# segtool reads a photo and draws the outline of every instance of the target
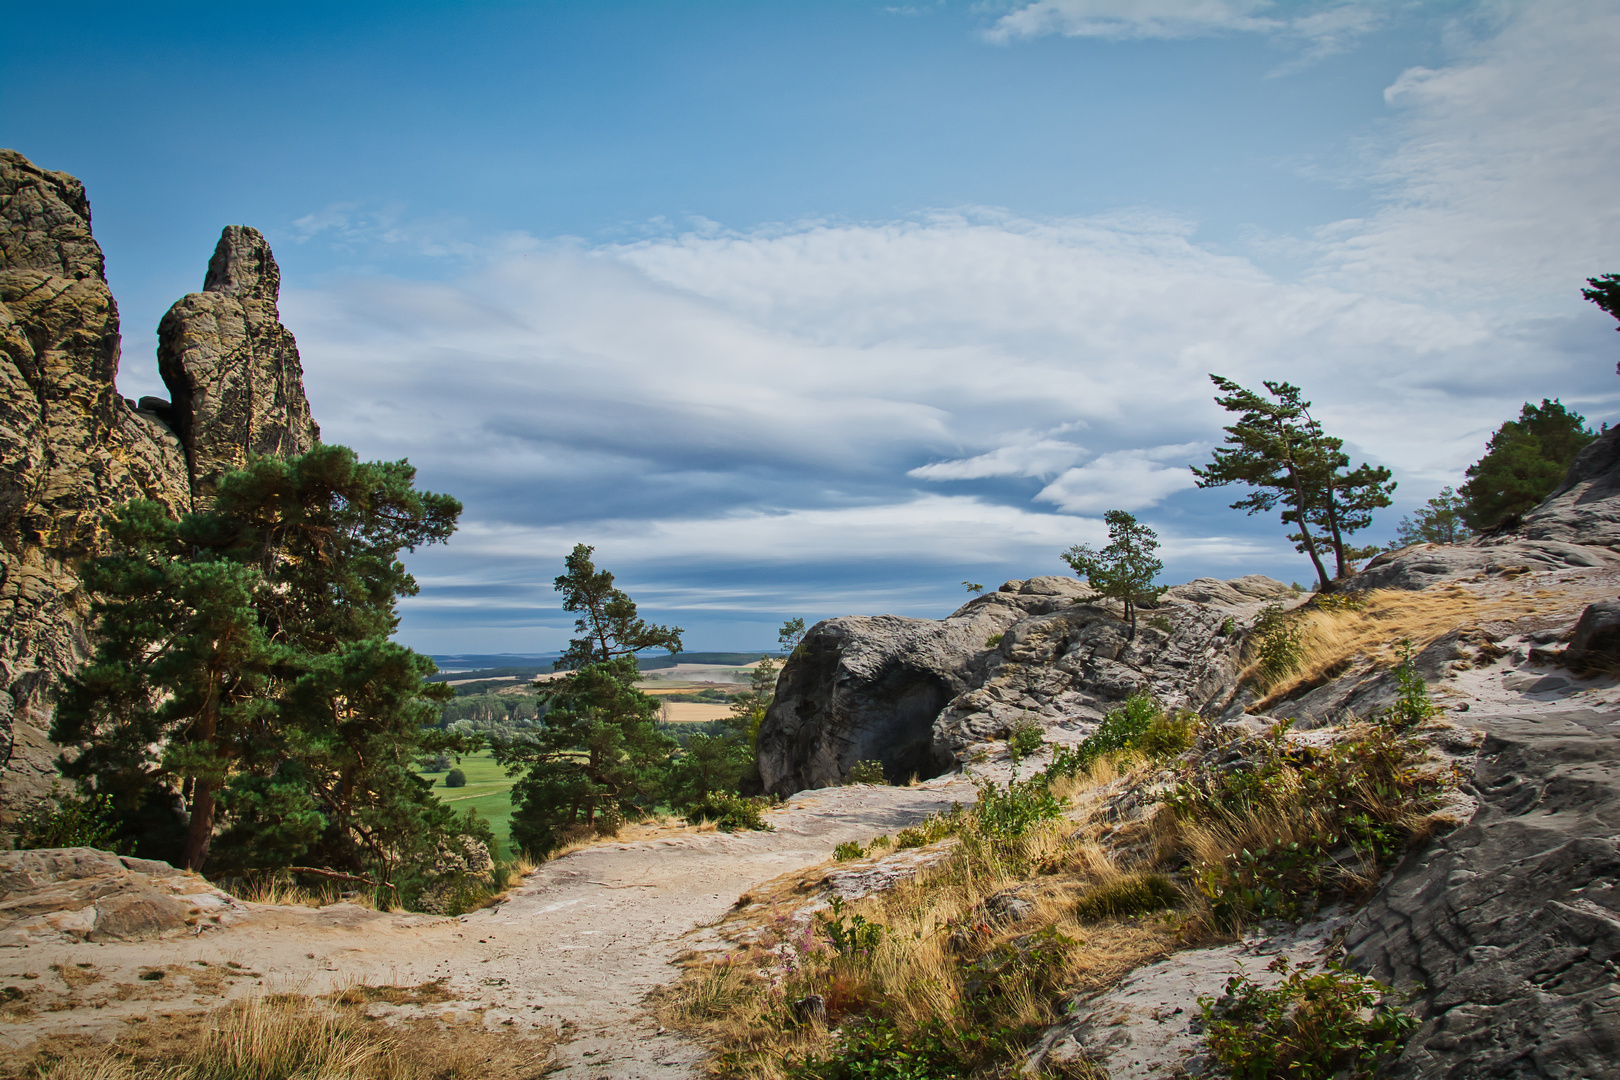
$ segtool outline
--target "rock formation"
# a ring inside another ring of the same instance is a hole
[[[90,653],[85,627],[90,605],[75,573],[76,562],[98,551],[108,510],[133,498],[155,499],[177,514],[192,509],[195,494],[205,497],[221,463],[251,452],[289,453],[311,447],[318,435],[303,396],[296,347],[274,314],[278,272],[262,237],[254,229],[228,228],[210,265],[205,294],[186,298],[165,319],[168,360],[161,370],[175,401],[187,403],[179,414],[158,398],[132,404],[119,396],[115,382],[120,354],[118,310],[105,280],[103,255],[92,235],[89,205],[83,184],[67,174],[42,170],[14,151],[0,150],[0,530],[0,804],[0,830],[23,799],[49,791],[56,749],[45,739],[58,680],[77,669]]]
[[[280,324],[277,306],[280,274],[266,241],[257,230],[243,226],[227,226],[210,261],[203,291],[185,296],[166,313],[158,328],[160,372],[172,395],[171,414],[186,446],[190,485],[198,509],[205,509],[222,474],[243,467],[250,455],[294,456],[312,449],[320,439],[303,391],[301,363],[293,336]]]
[[[1228,620],[1251,615],[1264,604],[1294,597],[1286,585],[1253,575],[1225,583],[1206,578],[1167,591],[1158,609],[1143,612],[1134,642],[1116,607],[1093,601],[1094,594],[1074,578],[1044,577],[1008,582],[996,592],[979,596],[943,620],[851,616],[814,625],[783,670],[775,700],[761,727],[757,758],[764,790],[781,795],[840,783],[858,760],[880,759],[890,780],[933,776],[954,767],[984,741],[1005,737],[1012,725],[1027,717],[1041,723],[1050,742],[1078,742],[1110,707],[1139,690],[1150,690],[1170,706],[1220,712],[1237,684],[1239,647]]]

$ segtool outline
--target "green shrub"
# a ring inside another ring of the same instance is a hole
[[[967,820],[964,809],[960,803],[954,803],[949,811],[930,815],[917,825],[905,828],[895,835],[894,845],[897,850],[919,847],[942,840],[959,832]]]
[[[1179,906],[1183,900],[1182,895],[1169,879],[1159,874],[1144,874],[1128,877],[1116,882],[1089,890],[1076,903],[1076,914],[1086,919],[1119,918],[1140,915]]]
[[[862,760],[852,766],[845,780],[845,785],[867,784],[882,785],[888,782],[881,761],[875,760]]]
[[[109,794],[96,794],[84,796],[62,792],[59,784],[53,783],[50,796],[32,799],[17,816],[13,845],[17,849],[88,847],[128,854],[133,850],[133,841],[117,840],[118,822]]]
[[[774,827],[763,819],[763,811],[770,803],[769,799],[761,797],[745,797],[724,791],[711,791],[684,809],[684,816],[690,823],[713,822],[721,831],[732,832],[741,830],[774,831]]]
[[[1004,633],[996,633],[987,638],[985,644],[986,648],[998,648],[1004,639]]]
[[[859,1017],[846,1024],[836,1048],[826,1057],[812,1057],[792,1068],[789,1075],[804,1080],[934,1080],[964,1080],[974,1074],[971,1063],[964,1059],[962,1049],[946,1030],[932,1027],[904,1036],[892,1020],[882,1017]]]
[[[1172,622],[1168,616],[1160,614],[1151,617],[1146,620],[1147,625],[1160,631],[1168,635],[1172,633],[1174,628]]]
[[[1038,721],[1026,715],[1011,726],[1008,737],[1008,745],[1009,753],[1015,761],[1028,757],[1040,750],[1044,744],[1044,729]]]
[[[1106,715],[1097,730],[1076,746],[1059,750],[1044,774],[1049,782],[1061,776],[1073,776],[1085,771],[1103,754],[1138,753],[1154,759],[1170,757],[1181,753],[1191,746],[1193,737],[1193,718],[1186,714],[1168,715],[1150,694],[1140,693],[1129,697],[1122,706]]]
[[[467,781],[465,773],[461,768],[451,768],[446,774],[443,780],[445,788],[458,788],[466,786]]]
[[[1382,717],[1383,721],[1392,728],[1401,729],[1410,728],[1438,714],[1441,710],[1429,697],[1426,683],[1415,667],[1413,653],[1414,645],[1410,639],[1403,639],[1399,644],[1401,661],[1394,669],[1399,690],[1396,702]]]
[[[1349,972],[1332,961],[1314,975],[1304,966],[1291,969],[1287,958],[1279,956],[1268,968],[1284,976],[1280,984],[1270,990],[1241,974],[1228,981],[1224,997],[1199,996],[1208,1046],[1234,1080],[1270,1080],[1281,1077],[1302,1080],[1370,1080],[1380,1074],[1380,1065],[1398,1053],[1419,1023],[1392,999],[1390,987],[1372,978]]]
[[[860,843],[853,841],[847,841],[839,844],[834,848],[833,857],[835,861],[847,861],[863,857],[867,852]]]
[[[887,930],[884,925],[871,922],[859,914],[846,914],[846,905],[840,897],[834,895],[830,902],[830,913],[819,913],[817,919],[835,953],[844,956],[869,953],[877,948]]]
[[[1223,621],[1219,631],[1219,635],[1228,637],[1233,635],[1236,631],[1236,622],[1233,616],[1228,616]]]
[[[1250,657],[1257,665],[1257,674],[1263,686],[1270,687],[1295,674],[1303,660],[1304,650],[1297,624],[1280,605],[1272,604],[1263,608],[1256,620],[1250,644]]]
[[[984,838],[993,841],[1017,840],[1037,824],[1058,818],[1062,814],[1064,803],[1050,792],[1043,777],[1038,776],[1022,782],[1010,780],[1004,789],[989,781],[978,782],[978,796],[974,813],[975,831]]]

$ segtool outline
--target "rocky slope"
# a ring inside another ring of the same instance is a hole
[[[117,305],[109,290],[83,184],[69,175],[41,169],[13,150],[0,152],[0,643],[0,832],[24,800],[49,790],[56,750],[45,737],[59,680],[82,665],[90,649],[84,632],[89,603],[74,570],[77,562],[99,550],[106,511],[132,498],[153,498],[179,514],[204,501],[220,471],[251,453],[293,453],[312,447],[319,437],[303,393],[297,348],[275,313],[279,272],[261,234],[244,227],[228,227],[209,264],[204,291],[181,300],[163,321],[160,344],[161,372],[175,404],[153,397],[130,403],[115,388],[121,345]]]

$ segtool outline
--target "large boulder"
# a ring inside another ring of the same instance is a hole
[[[1480,806],[1469,824],[1408,857],[1359,917],[1345,942],[1355,965],[1405,989],[1417,987],[1416,1007],[1423,1022],[1398,1062],[1383,1075],[1400,1078],[1525,1077],[1566,1078],[1614,1076],[1620,1047],[1620,997],[1614,993],[1620,941],[1620,739],[1616,714],[1572,710],[1563,713],[1491,717],[1471,786]]]
[[[1225,582],[1203,579],[1169,590],[1158,608],[1142,612],[1134,642],[1118,611],[1073,578],[1045,577],[1009,582],[938,621],[887,616],[838,618],[815,625],[783,669],[775,701],[761,727],[757,758],[764,790],[780,794],[841,783],[857,760],[880,759],[890,780],[936,775],[955,766],[980,742],[1005,737],[1013,725],[1030,718],[1043,726],[1050,741],[1075,741],[1091,731],[1109,707],[1140,689],[1151,692],[1170,707],[1219,711],[1236,687],[1240,641],[1236,630],[1265,604],[1291,599],[1294,594],[1278,581],[1254,576]]]
[[[23,948],[36,944],[63,944],[75,942],[141,941],[169,937],[194,936],[204,929],[223,927],[247,912],[247,907],[194,874],[182,872],[163,862],[125,857],[97,849],[81,847],[0,852],[0,947]]]

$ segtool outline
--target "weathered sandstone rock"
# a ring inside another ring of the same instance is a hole
[[[1006,736],[1012,725],[1028,718],[1041,723],[1051,741],[1075,741],[1091,731],[1108,707],[1145,688],[1170,706],[1220,711],[1237,683],[1239,636],[1226,632],[1268,603],[1292,598],[1289,588],[1271,579],[1254,576],[1225,583],[1205,578],[1168,591],[1159,608],[1141,612],[1136,640],[1130,643],[1116,608],[1093,602],[1094,594],[1074,578],[1048,577],[1009,582],[994,593],[979,596],[942,621],[891,616],[838,618],[815,625],[783,670],[774,704],[761,727],[758,762],[765,789],[779,794],[840,783],[856,760],[880,759],[891,779],[934,775],[956,766],[972,745]]]
[[[244,465],[250,455],[294,456],[312,449],[320,439],[303,391],[301,363],[293,336],[281,325],[277,309],[280,273],[264,237],[257,230],[243,226],[227,226],[209,263],[203,291],[185,296],[168,311],[158,327],[160,372],[173,397],[169,409],[186,450],[191,486],[200,509],[208,505],[221,475]]]
[[[1614,1076],[1620,1047],[1620,995],[1615,994],[1620,937],[1620,715],[1574,710],[1531,717],[1491,717],[1472,787],[1481,807],[1469,824],[1408,857],[1357,920],[1346,942],[1356,965],[1404,988],[1422,985],[1416,1005],[1423,1023],[1388,1076],[1433,1078],[1504,1077],[1568,1078]]]
[[[15,151],[0,150],[0,767],[0,833],[24,800],[49,792],[57,750],[45,738],[59,680],[82,665],[90,651],[84,628],[90,606],[74,570],[78,561],[100,550],[107,511],[133,498],[153,498],[178,514],[194,506],[186,446],[199,446],[206,461],[222,460],[236,443],[269,453],[308,448],[316,436],[302,392],[291,336],[274,321],[275,265],[257,232],[232,228],[210,268],[209,284],[250,294],[246,300],[221,295],[216,311],[220,326],[245,326],[253,347],[223,350],[216,359],[175,364],[170,390],[190,401],[219,399],[212,387],[250,385],[256,391],[194,414],[177,431],[173,416],[150,398],[137,409],[119,395],[115,382],[120,354],[119,312],[103,275],[104,259],[92,233],[84,185],[69,175],[40,169]],[[206,334],[184,319],[176,319],[175,341],[203,340],[196,352],[206,357]],[[217,422],[229,430],[222,438],[209,425]]]

